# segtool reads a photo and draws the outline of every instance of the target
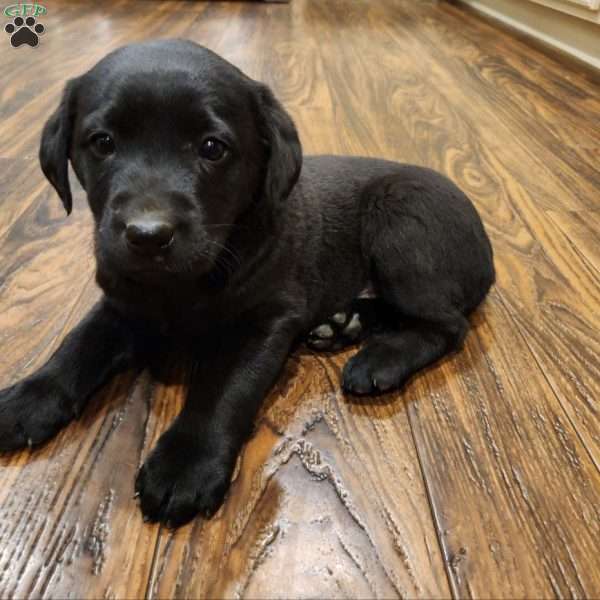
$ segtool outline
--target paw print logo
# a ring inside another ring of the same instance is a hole
[[[39,42],[39,35],[43,34],[45,30],[44,25],[37,23],[35,18],[30,16],[25,19],[17,15],[12,22],[5,25],[5,32],[10,35],[10,43],[15,48],[26,44],[32,47],[36,47]]]

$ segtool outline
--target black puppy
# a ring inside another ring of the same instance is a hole
[[[46,441],[80,413],[94,392],[118,371],[147,365],[153,351],[172,341],[194,354],[196,366],[184,408],[144,464],[135,483],[145,517],[178,525],[199,513],[209,517],[222,503],[240,447],[251,432],[259,406],[280,372],[294,343],[309,332],[314,347],[335,348],[380,328],[345,366],[342,387],[351,394],[371,394],[402,386],[411,375],[461,344],[468,326],[466,315],[483,300],[494,279],[492,251],[477,212],[464,194],[446,178],[428,169],[372,159],[327,156],[303,158],[294,122],[267,88],[208,50],[189,41],[156,41],[122,48],[108,55],[86,74],[68,82],[61,104],[43,128],[40,155],[42,168],[70,213],[72,201],[68,178],[68,159],[86,191],[94,218],[97,279],[106,297],[68,337],[42,369],[0,393],[0,450],[11,450]],[[353,303],[367,287],[373,290],[379,304],[375,312]]]

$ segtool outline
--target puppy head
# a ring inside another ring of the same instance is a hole
[[[302,160],[301,146],[293,122],[268,88],[246,77],[240,70],[206,49],[191,42],[168,40],[128,46],[109,54],[87,73],[67,84],[59,107],[44,126],[40,150],[41,168],[58,193],[68,214],[73,206],[68,176],[68,160],[87,193],[96,226],[95,242],[98,267],[143,283],[172,282],[173,278],[193,279],[211,271],[228,252],[227,242],[238,221],[250,210],[268,211],[285,199],[298,178]]]

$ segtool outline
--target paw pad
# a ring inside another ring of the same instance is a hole
[[[336,351],[351,345],[357,344],[369,336],[380,331],[390,324],[396,318],[393,310],[376,297],[358,297],[349,304],[345,309],[335,313],[323,323],[311,330],[306,341],[307,345],[313,350],[330,351]]]
[[[39,42],[39,35],[44,34],[45,28],[41,23],[36,23],[36,19],[30,16],[25,19],[17,15],[12,22],[5,25],[5,32],[10,35],[10,43],[15,48],[25,45],[36,47]]]
[[[361,315],[357,312],[337,312],[326,322],[313,329],[309,334],[307,341],[308,346],[317,350],[334,350],[339,349],[357,342],[361,339],[361,335],[363,331],[363,326],[361,320]]]

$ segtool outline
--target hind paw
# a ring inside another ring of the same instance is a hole
[[[398,357],[393,356],[387,357],[378,356],[379,352],[375,352],[368,347],[360,351],[347,362],[343,370],[342,379],[342,386],[345,392],[356,396],[369,395],[375,395],[387,392],[393,389],[402,387],[405,381],[405,371],[402,367],[402,360]]]

